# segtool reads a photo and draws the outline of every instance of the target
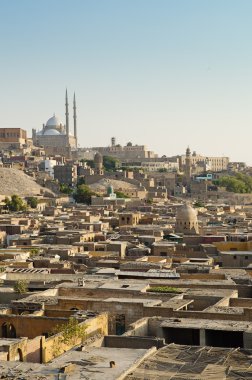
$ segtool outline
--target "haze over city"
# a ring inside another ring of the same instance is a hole
[[[64,121],[64,93],[67,86],[70,93],[76,92],[78,119],[79,146],[108,146],[111,136],[116,136],[118,143],[144,144],[161,155],[183,154],[189,144],[191,149],[206,155],[222,155],[251,164],[250,146],[252,119],[251,105],[252,99],[252,85],[251,22],[252,2],[248,0],[235,1],[169,0],[129,0],[125,1],[115,0],[98,1],[94,0],[46,0],[42,1],[26,0],[1,1],[1,122],[2,127],[15,127],[27,129],[31,135],[32,128],[38,129],[55,113]]]
[[[0,0],[1,86],[0,166],[0,380],[54,380],[140,380],[175,379],[229,380],[252,379],[252,166],[251,149],[252,103],[251,0]]]

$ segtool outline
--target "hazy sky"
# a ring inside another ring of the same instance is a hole
[[[227,155],[233,160],[245,161],[252,165],[251,143],[252,137],[252,0],[0,0],[0,30],[1,66],[0,75],[1,127],[20,127],[28,130],[30,135],[32,128],[39,129],[54,112],[64,120],[64,93],[67,85],[70,101],[75,90],[77,102],[79,146],[107,146],[114,135],[121,144],[131,141],[135,144],[143,144],[160,154],[173,155],[183,153],[188,145],[199,153],[207,155]]]

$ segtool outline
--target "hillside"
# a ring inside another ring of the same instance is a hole
[[[133,189],[137,189],[137,186],[134,185],[125,181],[121,180],[107,179],[104,178],[88,186],[94,191],[101,192],[106,192],[109,185],[112,185],[115,191],[120,190],[126,190]]]
[[[10,196],[16,194],[22,197],[28,196],[39,195],[45,192],[52,195],[54,194],[49,190],[44,188],[37,184],[33,178],[27,175],[21,171],[16,169],[4,168],[0,168],[0,196]]]

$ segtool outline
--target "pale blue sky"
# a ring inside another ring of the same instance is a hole
[[[252,0],[0,0],[0,28],[1,68],[0,75],[1,127],[19,127],[27,129],[30,133],[32,128],[40,128],[54,112],[64,120],[64,93],[67,85],[70,101],[75,90],[77,99],[79,144],[83,146],[109,145],[111,136],[116,136],[118,143],[132,142],[146,145],[160,154],[172,155],[183,153],[189,143],[192,150],[208,155],[228,155],[233,160],[245,161],[252,164],[251,146],[252,128]]]

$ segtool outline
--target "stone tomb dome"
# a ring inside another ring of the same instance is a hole
[[[198,223],[197,212],[190,204],[186,203],[178,208],[176,218],[176,224],[175,231],[178,233],[182,233],[186,235],[192,235],[199,234]]]
[[[103,159],[102,155],[98,152],[97,152],[94,157],[94,162],[98,164],[102,164],[103,163]]]

